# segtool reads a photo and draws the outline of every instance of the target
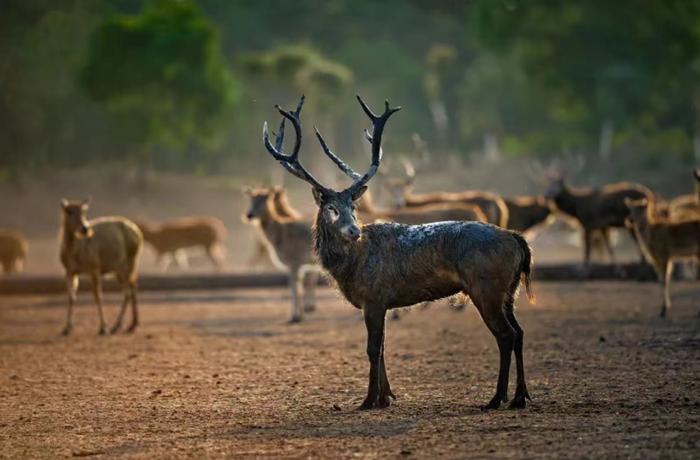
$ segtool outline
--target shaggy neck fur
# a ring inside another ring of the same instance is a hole
[[[344,282],[354,279],[355,270],[360,266],[365,252],[363,250],[368,244],[365,228],[358,220],[357,224],[363,229],[363,235],[358,241],[350,242],[343,238],[337,230],[325,222],[321,210],[318,211],[314,228],[314,246],[315,252],[322,265],[333,277],[342,289]]]

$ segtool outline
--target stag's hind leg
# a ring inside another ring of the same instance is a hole
[[[121,327],[124,315],[128,305],[131,299],[131,291],[129,285],[128,279],[124,276],[120,274],[117,274],[117,280],[122,288],[123,294],[123,300],[116,320],[109,332],[113,334],[119,331]]]
[[[125,332],[131,333],[138,327],[139,323],[139,316],[137,294],[137,284],[136,275],[132,274],[129,278],[129,289],[131,301],[132,309],[132,319],[131,323]]]
[[[77,292],[79,283],[79,279],[76,275],[72,274],[66,274],[66,285],[68,297],[68,303],[66,319],[66,323],[62,331],[62,335],[69,335],[72,329],[72,319],[73,309],[77,299]]]
[[[507,396],[507,391],[511,359],[516,339],[516,334],[514,329],[506,317],[504,310],[504,296],[502,293],[484,292],[476,293],[468,293],[481,316],[484,322],[496,339],[498,345],[500,357],[499,375],[497,380],[496,393],[489,403],[481,407],[482,410],[497,409]]]
[[[504,310],[506,318],[513,329],[515,333],[514,351],[516,362],[516,369],[517,375],[515,395],[508,408],[524,408],[526,405],[526,399],[531,399],[528,392],[525,379],[523,352],[524,333],[515,316],[514,309],[514,302],[520,280],[518,275],[511,286],[511,289],[506,299]]]

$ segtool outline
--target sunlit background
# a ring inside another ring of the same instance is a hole
[[[314,209],[308,186],[285,174],[261,147],[262,121],[278,122],[274,103],[291,109],[303,92],[308,98],[303,114],[305,136],[301,153],[312,170],[330,185],[340,180],[334,167],[322,155],[311,130],[317,125],[334,150],[361,170],[369,159],[361,132],[368,124],[353,95],[360,94],[377,109],[387,99],[405,109],[387,127],[382,168],[389,176],[403,174],[399,158],[409,159],[417,169],[417,191],[483,189],[506,195],[541,194],[545,188],[532,161],[560,166],[572,184],[595,186],[618,180],[635,180],[666,197],[690,192],[693,183],[690,171],[700,157],[700,2],[587,1],[583,2],[519,1],[336,0],[261,1],[13,0],[3,2],[0,22],[0,227],[22,230],[30,240],[29,272],[58,271],[56,240],[60,197],[93,199],[91,215],[119,214],[136,219],[163,219],[189,215],[213,215],[223,220],[229,229],[227,268],[245,267],[255,236],[239,219],[248,202],[240,192],[241,185],[289,185],[293,205],[307,213]],[[580,257],[574,243],[557,246],[556,256],[540,250],[539,257]],[[373,185],[378,202],[386,203],[378,178]],[[148,269],[153,257],[146,253],[143,266]]]

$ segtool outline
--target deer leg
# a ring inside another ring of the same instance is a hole
[[[673,263],[669,259],[663,267],[663,276],[661,279],[663,291],[663,302],[660,314],[660,317],[665,317],[668,309],[670,309],[671,305],[670,292],[670,284],[672,276],[673,270]]]
[[[526,407],[526,399],[531,399],[526,386],[524,367],[523,351],[524,333],[515,316],[512,302],[505,308],[506,317],[515,332],[514,352],[516,361],[516,371],[517,375],[515,395],[509,406],[512,409]]]
[[[208,257],[212,263],[215,267],[218,272],[222,270],[221,254],[224,250],[217,245],[218,244],[214,244],[206,247],[206,253]]]
[[[291,290],[292,311],[292,315],[288,323],[297,323],[302,321],[303,316],[303,312],[301,307],[300,296],[301,281],[298,267],[293,267],[290,271],[289,281]]]
[[[118,276],[118,280],[122,288],[123,294],[123,299],[119,313],[115,322],[113,326],[110,330],[110,333],[113,334],[117,332],[121,327],[124,315],[128,305],[131,296],[128,284],[128,282],[122,275]]]
[[[173,259],[179,269],[189,269],[189,262],[188,257],[184,249],[179,249],[173,252]]]
[[[382,359],[386,310],[382,307],[378,308],[364,307],[363,314],[367,331],[367,353],[370,365],[368,388],[367,396],[359,408],[361,410],[386,407],[390,405],[390,401],[389,397],[391,392],[385,370],[383,371]]]
[[[584,246],[584,268],[588,268],[590,264],[590,260],[592,241],[592,231],[584,228],[584,242],[583,240]]]
[[[74,305],[76,301],[78,288],[79,280],[77,276],[73,274],[68,274],[66,277],[66,283],[68,298],[68,305],[67,310],[66,323],[62,331],[62,335],[69,335],[72,329],[72,317]]]
[[[99,318],[99,324],[98,335],[106,335],[106,325],[104,317],[102,302],[102,294],[101,277],[99,272],[93,272],[91,275],[92,285],[94,298],[97,306]]]
[[[513,328],[506,318],[503,309],[503,298],[500,296],[494,296],[489,299],[477,299],[472,296],[472,301],[477,307],[485,323],[496,339],[498,345],[500,357],[499,375],[497,380],[496,393],[489,403],[481,407],[482,410],[486,410],[497,409],[507,395],[507,391],[511,359],[514,349],[516,335]]]
[[[140,323],[139,318],[138,306],[137,295],[137,286],[135,278],[129,278],[129,288],[131,300],[132,308],[132,321],[127,330],[128,334],[132,332],[137,328]]]
[[[304,284],[303,301],[303,308],[304,312],[312,312],[316,310],[316,304],[315,293],[318,282],[319,274],[314,268],[305,268],[303,279]]]

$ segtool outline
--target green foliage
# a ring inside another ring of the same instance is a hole
[[[87,51],[87,58],[80,74],[80,84],[91,98],[106,105],[110,111],[119,116],[124,131],[139,143],[152,144],[162,143],[172,147],[182,147],[187,141],[210,134],[211,125],[233,100],[233,83],[228,68],[220,54],[217,33],[198,8],[190,1],[158,0],[148,4],[138,16],[116,14],[106,18],[95,31]]]

